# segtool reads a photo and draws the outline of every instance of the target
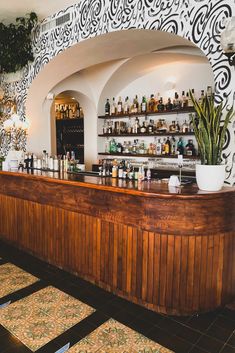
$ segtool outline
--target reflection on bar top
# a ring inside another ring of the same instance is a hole
[[[161,180],[153,179],[150,181],[147,180],[140,182],[136,180],[128,180],[109,177],[103,177],[74,174],[53,172],[48,172],[36,170],[30,170],[29,172],[25,171],[21,172],[0,172],[0,178],[4,175],[8,177],[10,176],[15,177],[14,183],[17,183],[17,177],[35,181],[35,179],[39,181],[45,181],[51,183],[55,183],[58,185],[68,185],[93,189],[102,190],[113,192],[123,193],[131,195],[166,198],[198,198],[214,198],[219,197],[220,194],[235,192],[235,187],[223,187],[219,192],[208,192],[199,190],[196,184],[189,184],[178,187],[171,187],[169,188],[167,180]]]

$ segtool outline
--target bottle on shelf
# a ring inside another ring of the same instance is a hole
[[[187,95],[185,97],[185,91],[182,91],[181,102],[181,108],[183,108],[183,109],[187,108],[188,104],[188,100]]]
[[[117,114],[122,114],[123,112],[123,108],[121,96],[119,96],[119,99],[117,105]]]
[[[124,114],[129,114],[130,112],[130,107],[129,98],[128,95],[125,99],[125,101],[123,109]]]
[[[161,96],[160,98],[157,105],[157,109],[159,112],[163,112],[165,107],[163,103],[163,99]]]
[[[176,123],[177,122],[173,121],[172,122],[169,126],[169,132],[173,132],[172,133],[176,132]]]
[[[181,102],[179,98],[179,96],[177,92],[175,92],[175,94],[173,102],[173,109],[177,110],[180,109],[181,109]]]
[[[136,117],[134,124],[132,133],[134,134],[138,134],[140,132],[140,128],[139,121],[138,117]]]
[[[154,131],[154,120],[151,120],[151,118],[147,127],[147,132],[148,134],[152,134]]]
[[[185,147],[185,154],[188,156],[195,156],[196,154],[195,147],[193,143],[193,140],[191,139],[189,139],[188,142]]]
[[[212,86],[207,86],[207,92],[206,93],[208,98],[209,98],[213,95]]]
[[[160,138],[159,138],[156,144],[156,155],[161,155],[162,153],[162,143]]]
[[[140,132],[141,134],[145,134],[147,131],[146,125],[145,121],[143,121],[142,126],[140,128]]]
[[[193,103],[191,98],[189,95],[188,102],[188,107],[193,107]],[[192,95],[194,96],[195,95],[194,88],[192,88],[191,91]]]
[[[182,126],[182,133],[188,133],[189,131],[189,125],[186,120],[185,120]]]
[[[147,109],[147,101],[145,96],[142,97],[141,108],[141,113],[146,113]]]
[[[115,97],[113,97],[111,108],[111,115],[116,115],[117,111],[116,102],[115,101]]]
[[[179,137],[179,139],[177,145],[177,150],[178,154],[183,155],[184,153],[184,143],[182,137]]]
[[[169,138],[168,136],[165,142],[165,148],[164,146],[165,151],[165,155],[171,155],[171,143]]]
[[[133,103],[131,109],[131,113],[138,113],[139,111],[139,106],[138,97],[137,94],[133,100]]]
[[[168,100],[165,106],[166,110],[167,111],[171,111],[173,109],[173,105],[171,101],[171,98],[168,98]]]
[[[171,155],[176,155],[177,150],[176,139],[173,137],[172,136],[170,141],[171,145]]]
[[[154,97],[154,94],[151,94],[148,104],[148,111],[151,112],[151,113],[156,111],[156,101]]]
[[[110,103],[108,97],[105,104],[105,115],[109,116],[110,114]]]
[[[202,103],[204,98],[205,98],[204,91],[205,90],[201,90],[201,94],[198,100],[198,103],[201,104]]]

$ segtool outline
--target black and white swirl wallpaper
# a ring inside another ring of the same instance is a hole
[[[223,54],[220,44],[220,35],[224,28],[224,19],[235,16],[235,0],[229,0],[114,0],[81,0],[79,3],[55,14],[46,21],[70,12],[71,20],[64,25],[43,33],[41,23],[36,29],[33,36],[33,41],[35,60],[24,72],[22,80],[11,84],[2,81],[6,94],[10,98],[15,97],[23,117],[28,88],[38,73],[48,62],[62,51],[81,41],[110,32],[131,29],[140,29],[161,30],[179,35],[195,43],[207,55],[214,73],[217,102],[223,100],[227,108],[234,104],[235,91],[234,93],[235,69],[229,65],[227,59]],[[231,124],[226,139],[223,156],[227,165],[226,183],[231,185],[235,184],[235,124]]]

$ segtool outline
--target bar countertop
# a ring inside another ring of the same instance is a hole
[[[127,180],[109,177],[102,177],[94,175],[85,175],[77,173],[66,173],[50,172],[35,170],[31,170],[29,171],[20,171],[16,172],[4,171],[0,171],[0,176],[3,175],[12,179],[15,178],[22,178],[25,180],[39,180],[50,183],[78,186],[93,189],[103,190],[118,193],[122,193],[132,195],[163,198],[170,199],[168,198],[190,199],[190,198],[197,199],[212,199],[220,197],[221,195],[235,193],[235,187],[223,187],[219,192],[207,192],[198,189],[196,183],[191,183],[177,187],[171,187],[166,180],[151,179],[151,181],[147,181],[147,180],[139,182],[136,180]]]

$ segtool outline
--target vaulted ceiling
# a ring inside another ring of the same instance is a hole
[[[6,24],[12,22],[14,22],[16,17],[23,16],[30,12],[34,12],[38,15],[39,21],[55,13],[59,10],[63,9],[73,4],[80,2],[80,0],[19,0],[10,0],[6,1],[0,0],[0,22],[4,22]]]

